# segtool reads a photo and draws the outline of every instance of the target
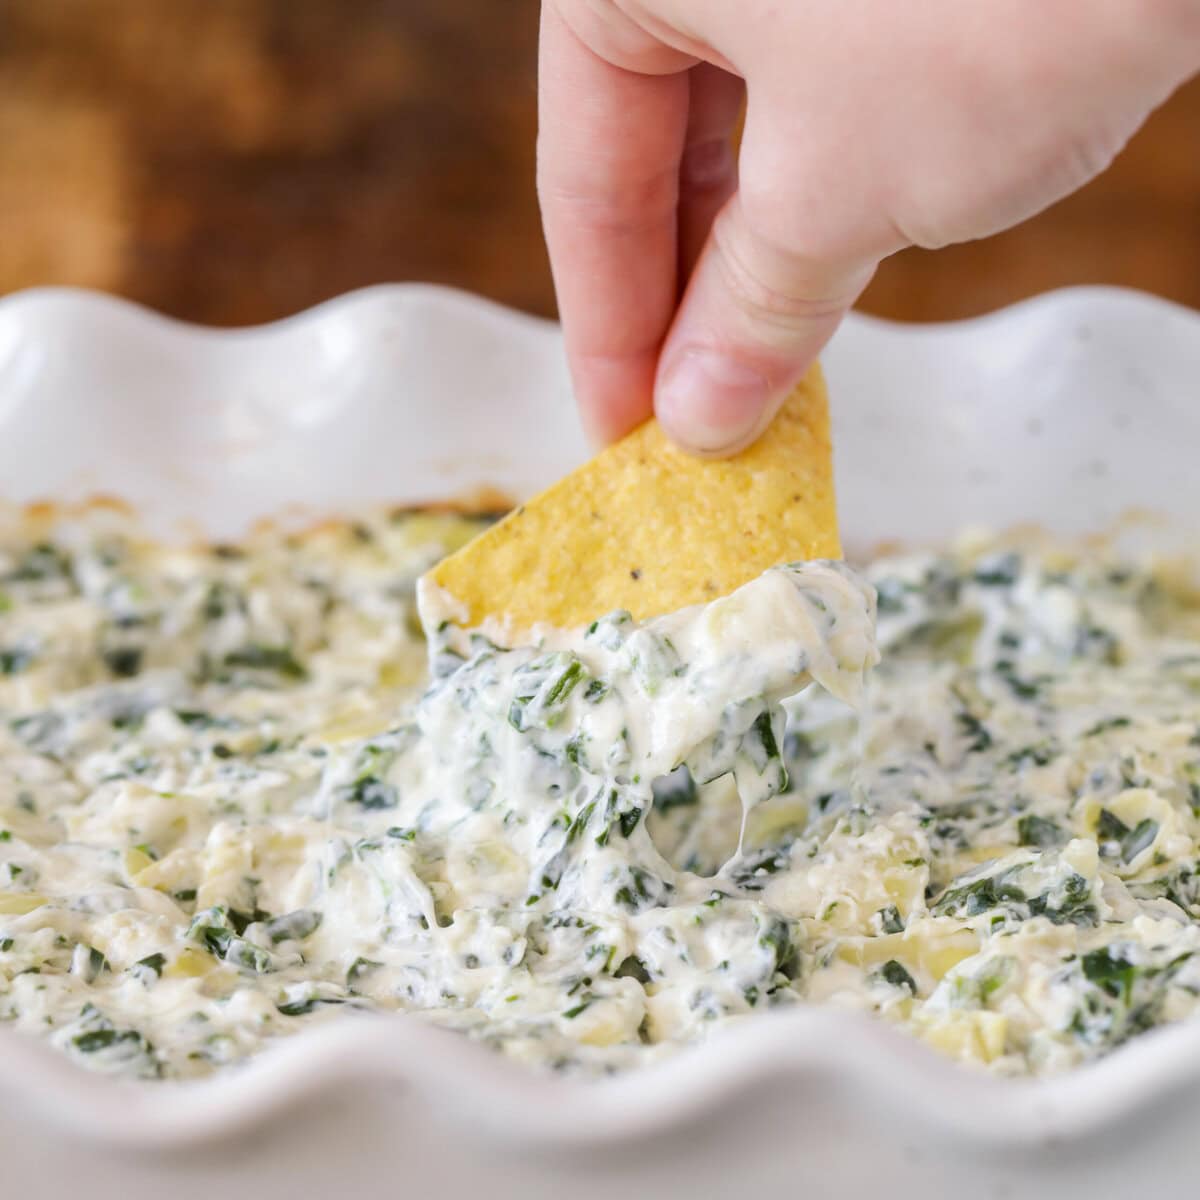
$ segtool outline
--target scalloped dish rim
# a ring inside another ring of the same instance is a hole
[[[80,1136],[132,1149],[168,1148],[212,1141],[266,1122],[339,1079],[397,1079],[433,1098],[452,1098],[486,1136],[504,1136],[520,1144],[578,1146],[639,1140],[692,1120],[776,1077],[838,1077],[872,1089],[885,1106],[912,1110],[940,1131],[982,1146],[1015,1148],[1047,1139],[1085,1137],[1200,1083],[1200,1020],[1157,1030],[1093,1063],[1044,1079],[1002,1079],[957,1065],[873,1017],[803,1005],[785,1013],[758,1015],[666,1060],[611,1079],[583,1082],[541,1076],[455,1034],[409,1019],[367,1015],[332,1022],[287,1038],[233,1071],[186,1083],[126,1084],[94,1075],[43,1045],[0,1027],[6,1069],[0,1075],[0,1096]],[[557,355],[554,324],[451,289],[421,283],[363,288],[270,324],[228,331],[190,325],[116,298],[69,289],[37,289],[0,298],[0,334],[36,313],[37,321],[55,320],[55,311],[100,326],[114,319],[137,326],[137,336],[151,341],[162,336],[209,344],[310,331],[334,320],[344,321],[403,295],[407,302],[433,305],[450,321],[467,316],[529,335]],[[1200,315],[1166,301],[1114,288],[1076,288],[1049,293],[988,314],[935,326],[905,326],[855,314],[849,329],[876,330],[916,344],[939,332],[967,336],[1058,319],[1058,314],[1084,306],[1125,306],[1186,319],[1200,345]],[[0,427],[5,423],[3,341],[0,335]]]

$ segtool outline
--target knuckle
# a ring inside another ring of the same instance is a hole
[[[836,178],[840,166],[823,155],[812,159],[802,177],[798,172],[783,171],[764,179],[762,170],[747,171],[739,182],[739,201],[745,224],[766,261],[779,263],[788,277],[806,279],[805,289],[827,289],[826,276],[832,281],[832,273],[823,264],[849,263],[870,257],[873,243],[878,240],[877,216],[869,194],[846,186],[814,193],[810,178]]]
[[[721,190],[736,176],[736,156],[732,145],[728,139],[723,137],[715,137],[695,142],[687,146],[682,157],[679,173],[679,189],[690,192],[703,192]]]
[[[678,201],[679,181],[675,171],[665,169],[639,178],[620,178],[608,174],[596,180],[582,179],[566,181],[539,169],[537,185],[539,200],[544,212],[565,220],[582,233],[633,235],[659,229],[665,224],[673,225]]]
[[[680,52],[657,39],[612,0],[555,0],[556,10],[578,39],[596,54],[612,65],[634,73],[654,75],[676,72],[687,62]]]
[[[1069,148],[1064,160],[1065,179],[1064,186],[1072,190],[1107,170],[1118,154],[1133,131],[1099,127],[1078,138]]]
[[[767,253],[751,252],[747,244],[748,236],[735,233],[731,220],[718,220],[714,226],[713,235],[722,282],[738,308],[757,324],[786,334],[812,321],[841,314],[852,298],[843,288],[824,279],[811,260],[778,246],[771,247]],[[758,263],[767,259],[778,265],[771,279]]]

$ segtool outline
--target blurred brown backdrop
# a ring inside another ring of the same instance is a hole
[[[367,283],[416,278],[455,284],[538,313],[553,313],[553,299],[534,199],[536,0],[0,0],[0,292],[37,284],[77,284],[112,290],[179,317],[225,325],[268,320]],[[974,314],[1051,287],[1077,283],[1116,283],[1147,289],[1200,308],[1200,83],[1193,83],[1157,113],[1108,175],[1041,217],[995,239],[933,254],[910,251],[885,264],[863,302],[869,311],[913,320]]]

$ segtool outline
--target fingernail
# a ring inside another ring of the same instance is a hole
[[[703,453],[729,453],[753,442],[765,422],[771,389],[765,376],[743,363],[712,350],[696,348],[680,352],[664,372],[656,391],[656,414],[670,437],[687,449]]]

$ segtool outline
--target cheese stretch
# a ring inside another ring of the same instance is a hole
[[[723,600],[639,624],[621,613],[511,649],[447,626],[425,643],[415,611],[415,580],[480,523],[425,514],[378,514],[297,537],[264,531],[240,546],[184,550],[140,542],[123,519],[100,510],[73,521],[13,522],[0,533],[0,1020],[96,1069],[144,1078],[198,1076],[237,1063],[281,1036],[362,1011],[397,1011],[458,1030],[536,1066],[596,1074],[643,1063],[765,1009],[819,1002],[876,1013],[955,1057],[1010,1074],[1060,1070],[1194,1010],[1200,990],[1200,605],[1169,573],[1033,548],[973,549],[876,561],[862,578],[836,562],[777,567]]]

